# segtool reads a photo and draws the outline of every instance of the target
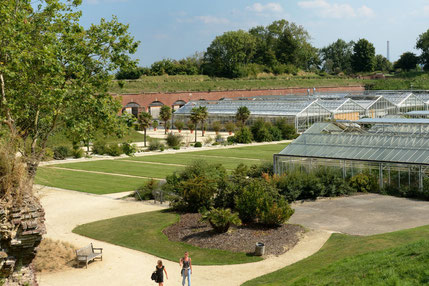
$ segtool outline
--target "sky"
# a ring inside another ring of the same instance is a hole
[[[387,41],[390,41],[390,61],[396,61],[402,53],[409,51],[419,54],[415,47],[418,36],[429,29],[429,0],[287,0],[277,1],[225,0],[83,0],[83,5],[79,7],[83,11],[82,22],[84,26],[99,22],[101,18],[110,19],[115,14],[123,24],[129,24],[129,32],[142,43],[133,58],[139,59],[139,66],[150,66],[153,62],[168,58],[179,59],[191,56],[197,52],[204,52],[216,36],[221,35],[225,32],[241,29],[246,30],[256,26],[266,26],[276,20],[284,19],[302,26],[309,32],[313,46],[321,49],[340,38],[346,41],[357,40],[365,38],[374,44],[377,53],[387,57]]]

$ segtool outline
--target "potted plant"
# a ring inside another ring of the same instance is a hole
[[[216,121],[212,123],[212,128],[214,132],[215,130],[216,135],[218,135],[220,130],[221,130],[222,126],[220,121]]]
[[[178,120],[174,122],[174,124],[177,129],[180,134],[184,126],[184,122],[179,120]]]
[[[193,133],[195,129],[195,125],[192,121],[188,121],[186,125],[188,129],[189,129],[191,134]]]
[[[232,132],[236,129],[236,125],[232,122],[228,122],[225,124],[225,128],[229,133],[229,135],[232,135]]]
[[[157,131],[158,123],[157,119],[156,121],[155,119],[152,123],[152,128],[153,126],[154,131]]]

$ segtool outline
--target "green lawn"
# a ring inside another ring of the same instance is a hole
[[[38,170],[35,182],[37,184],[54,187],[96,194],[104,194],[120,192],[131,191],[136,189],[147,181],[146,179],[132,178],[116,176],[112,175],[96,174],[72,171],[54,169],[46,167],[40,167]]]
[[[196,247],[183,243],[169,241],[166,236],[162,233],[163,229],[178,221],[179,216],[173,213],[156,211],[120,217],[94,222],[76,227],[73,232],[84,236],[148,253],[163,259],[174,261],[178,261],[185,251],[189,251],[195,265],[211,265],[234,264],[253,262],[262,260],[261,258],[241,253],[236,253],[213,249],[205,249]]]
[[[40,168],[36,178],[38,184],[55,187],[98,194],[102,194],[134,190],[144,182],[144,179],[115,176],[113,174],[129,175],[142,177],[163,179],[168,175],[180,170],[186,165],[196,160],[205,160],[211,163],[218,163],[223,165],[226,169],[231,170],[235,168],[238,164],[243,163],[247,165],[258,164],[264,161],[272,161],[273,154],[280,152],[288,143],[240,147],[228,149],[222,149],[172,154],[165,154],[136,157],[129,157],[125,159],[106,160],[60,164]],[[76,170],[93,171],[106,173],[110,173],[113,175],[103,174],[99,174],[71,171]],[[70,171],[56,169],[53,167],[58,167],[70,169]],[[162,163],[167,164],[176,164],[179,166],[169,165],[162,165]],[[151,162],[156,163],[161,164],[151,164]]]
[[[420,285],[429,283],[429,271],[427,267],[429,260],[429,226],[365,237],[337,234],[333,234],[320,251],[308,258],[272,273],[244,283],[245,286],[262,285]]]

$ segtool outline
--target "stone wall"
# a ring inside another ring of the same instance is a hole
[[[37,248],[42,239],[42,235],[46,232],[44,221],[45,213],[38,199],[29,194],[24,196],[20,204],[8,207],[0,204],[0,278],[8,278],[5,285],[35,285],[35,281],[34,274],[31,269],[30,264],[36,254]]]

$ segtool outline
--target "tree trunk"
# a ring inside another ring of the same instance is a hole
[[[144,129],[144,147],[146,147],[146,133],[147,129],[145,127]]]

